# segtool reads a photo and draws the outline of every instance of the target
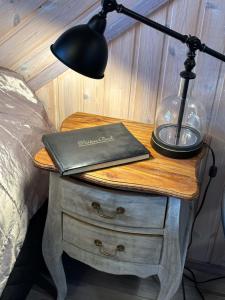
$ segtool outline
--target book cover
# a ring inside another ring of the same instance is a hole
[[[146,147],[139,142],[128,130],[122,123],[115,123],[117,124],[112,124],[80,129],[64,132],[48,134],[43,136],[42,140],[49,154],[58,168],[61,175],[70,175],[108,167],[150,158],[150,154]]]

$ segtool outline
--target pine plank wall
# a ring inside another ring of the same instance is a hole
[[[177,94],[179,83],[179,74],[183,67],[183,63],[186,56],[186,47],[179,42],[143,25],[134,22],[114,13],[110,16],[106,34],[109,41],[109,60],[104,80],[99,81],[86,78],[68,69],[55,59],[49,50],[49,45],[65,30],[78,23],[87,21],[93,13],[99,10],[99,1],[88,0],[80,1],[73,0],[53,1],[40,0],[30,1],[21,0],[7,1],[0,1],[0,5],[4,5],[0,11],[0,65],[14,70],[22,74],[36,92],[37,96],[43,101],[51,121],[58,128],[64,118],[74,112],[79,111],[130,119],[150,123],[154,123],[156,108],[164,97]],[[225,273],[225,242],[220,217],[220,208],[225,179],[225,64],[201,52],[197,57],[197,65],[196,69],[197,77],[192,87],[192,95],[205,106],[208,115],[207,123],[208,141],[215,150],[217,163],[219,169],[217,178],[213,182],[207,197],[206,204],[196,224],[193,244],[188,257],[194,261],[222,266]],[[225,51],[225,0],[146,0],[142,1],[126,0],[119,2],[148,16],[157,21],[185,34],[191,34],[199,36],[203,42],[221,52]],[[207,181],[207,169],[211,161],[209,154],[202,167],[203,189]]]

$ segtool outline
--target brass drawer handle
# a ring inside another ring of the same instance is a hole
[[[117,252],[123,252],[125,251],[125,247],[122,245],[118,245],[114,251],[114,253],[109,253],[105,248],[103,245],[103,243],[99,240],[95,240],[94,242],[97,247],[99,247],[99,250],[100,254],[101,254],[107,257],[115,258],[117,256]]]
[[[95,211],[97,215],[103,218],[108,219],[114,219],[119,215],[121,215],[125,213],[125,209],[122,207],[118,207],[115,212],[111,213],[113,214],[108,214],[104,213],[103,209],[102,209],[100,204],[97,202],[93,202],[92,205],[92,207]]]

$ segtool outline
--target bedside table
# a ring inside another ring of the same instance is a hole
[[[157,300],[170,300],[176,292],[181,282],[193,216],[194,199],[198,197],[199,190],[196,175],[201,159],[201,155],[188,160],[177,160],[164,157],[157,153],[151,148],[150,141],[152,126],[146,124],[82,113],[77,113],[64,120],[61,127],[61,131],[76,129],[118,122],[122,122],[150,151],[153,158],[148,160],[85,173],[71,177],[60,177],[53,163],[45,150],[41,149],[34,158],[35,166],[50,170],[49,205],[43,240],[43,254],[48,268],[56,285],[58,294],[58,300],[66,299],[67,290],[66,280],[61,258],[63,251],[72,257],[101,271],[114,274],[135,275],[142,278],[146,278],[152,275],[158,275],[160,282],[160,290]]]

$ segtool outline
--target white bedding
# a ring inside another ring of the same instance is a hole
[[[41,205],[47,196],[48,178],[48,173],[40,170],[33,166],[32,158],[35,152],[42,146],[41,141],[41,136],[50,130],[50,128],[46,114],[43,107],[21,77],[13,72],[4,69],[0,69],[0,295],[5,287],[8,277],[13,268],[15,262],[24,240],[28,225],[29,220]]]

